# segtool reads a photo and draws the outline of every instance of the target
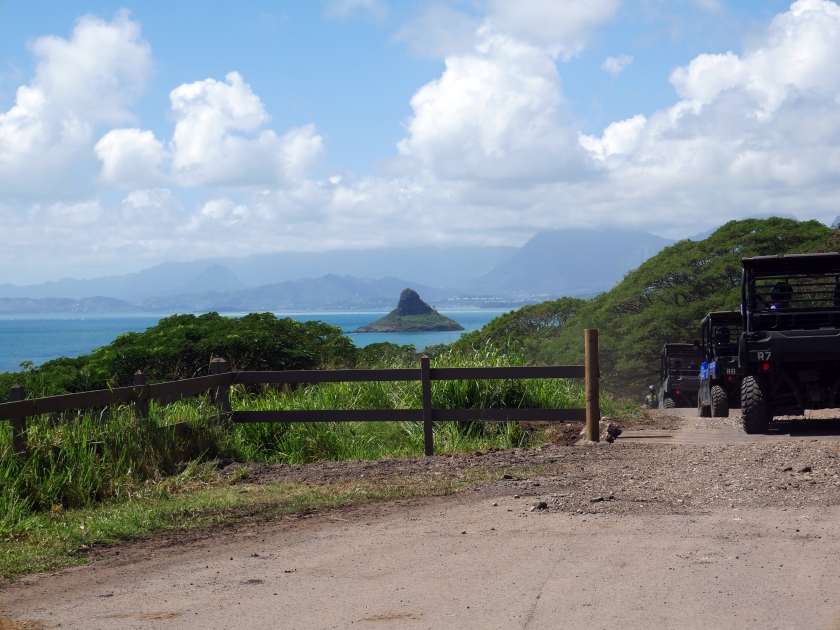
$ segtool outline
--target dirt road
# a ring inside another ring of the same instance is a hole
[[[417,461],[417,467],[502,466],[514,461],[535,463],[528,478],[486,483],[448,498],[375,505],[299,518],[283,518],[247,528],[160,538],[107,551],[96,563],[50,576],[32,576],[0,592],[0,630],[57,626],[64,628],[749,628],[840,628],[840,441],[822,436],[775,442],[727,444],[623,444],[568,447]],[[336,468],[336,464],[263,470],[254,480],[288,477],[322,478]],[[413,462],[381,462],[383,469],[415,466]],[[375,474],[378,463],[369,463],[366,474]]]

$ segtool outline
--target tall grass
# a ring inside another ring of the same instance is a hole
[[[255,424],[233,425],[204,397],[163,407],[151,406],[148,418],[137,418],[130,407],[121,406],[67,416],[55,423],[47,415],[29,419],[26,432],[27,456],[14,456],[9,423],[0,423],[0,537],[18,529],[33,512],[91,505],[102,500],[129,500],[137,494],[160,491],[169,478],[203,474],[198,463],[222,456],[248,461],[296,464],[322,460],[354,460],[423,455],[423,426],[418,422]],[[234,410],[289,409],[393,409],[422,407],[419,382],[373,382],[369,383],[333,383],[287,388],[264,387],[254,392],[238,386],[230,394]],[[583,383],[575,380],[538,379],[532,380],[486,380],[433,382],[433,407],[440,408],[584,407]],[[461,452],[492,447],[511,448],[528,444],[532,427],[511,422],[492,423],[440,423],[433,427],[436,453]],[[478,349],[468,356],[450,351],[433,358],[433,366],[463,367],[525,365],[524,359],[517,354]],[[606,415],[628,415],[636,406],[603,395],[602,410]],[[376,367],[406,367],[405,358],[391,358]]]

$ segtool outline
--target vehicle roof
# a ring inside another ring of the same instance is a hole
[[[773,256],[761,256],[749,258],[742,258],[742,263],[745,269],[749,270],[756,274],[763,275],[806,273],[840,273],[840,253],[834,252],[826,253],[804,254],[792,254]]]
[[[705,325],[711,318],[714,324],[722,323],[731,324],[740,324],[742,316],[739,311],[715,311],[707,314],[702,320],[701,325]]]
[[[695,350],[694,345],[690,343],[666,343],[663,348],[663,350],[674,351],[686,351],[699,352],[699,350]]]

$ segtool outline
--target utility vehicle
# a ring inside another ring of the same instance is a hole
[[[700,372],[700,384],[698,396],[698,416],[703,417],[728,417],[730,407],[740,407],[740,394],[743,371],[738,364],[738,344],[741,336],[742,322],[741,312],[736,311],[718,311],[708,313],[701,323],[701,338],[694,345],[702,351],[702,362]]]
[[[746,433],[766,433],[773,416],[804,414],[809,409],[835,408],[839,400],[840,378],[840,253],[822,253],[744,258],[742,276],[742,310],[744,333],[739,344],[739,365],[745,371],[741,387],[742,424]]]
[[[661,358],[661,368],[656,372],[660,375],[659,408],[692,407],[697,404],[697,394],[699,387],[699,378],[701,358],[701,352],[691,344],[683,343],[668,343],[663,348]]]

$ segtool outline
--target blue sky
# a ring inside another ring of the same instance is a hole
[[[26,43],[41,35],[69,36],[76,18],[88,13],[109,19],[121,8],[129,7],[132,18],[141,23],[144,37],[152,46],[155,71],[148,89],[134,110],[145,126],[161,134],[171,133],[172,124],[166,114],[169,92],[174,86],[209,77],[221,78],[234,69],[244,76],[265,104],[275,126],[281,128],[316,122],[330,138],[330,161],[336,167],[369,172],[376,160],[394,151],[394,145],[403,136],[402,120],[412,113],[408,102],[417,87],[440,75],[443,65],[440,60],[418,59],[405,54],[403,45],[389,43],[392,30],[384,23],[366,18],[326,19],[318,2],[250,2],[244,7],[238,3],[181,1],[176,3],[75,2],[66,0],[53,2],[4,2],[0,7],[0,54],[5,66],[1,107],[6,109],[13,103],[15,90],[33,71],[33,60]]]
[[[569,226],[627,225],[674,237],[688,236],[729,219],[772,212],[829,221],[840,212],[836,199],[840,169],[838,119],[840,80],[832,67],[840,54],[840,7],[824,0],[736,2],[721,0],[591,0],[471,0],[448,2],[333,0],[321,2],[125,2],[0,0],[0,216],[15,238],[0,247],[0,281],[30,281],[128,271],[166,260],[264,251],[378,247],[396,244],[520,244],[539,229]]]
[[[10,108],[18,85],[32,74],[34,62],[26,43],[41,35],[69,36],[76,18],[89,13],[108,19],[125,7],[142,26],[144,38],[152,45],[155,71],[148,90],[134,109],[145,126],[161,134],[171,133],[172,122],[166,116],[169,92],[174,86],[209,77],[221,77],[235,69],[243,75],[265,104],[277,128],[316,123],[328,137],[329,153],[323,166],[325,173],[344,168],[359,173],[374,173],[376,161],[395,152],[395,145],[404,135],[403,121],[411,115],[409,100],[418,87],[440,76],[444,60],[417,56],[394,35],[432,3],[389,2],[387,14],[379,18],[359,9],[337,19],[325,16],[323,2],[257,1],[246,4],[184,0],[174,3],[147,2],[143,3],[75,1],[31,2],[8,0],[0,4],[0,58],[3,62],[1,109]],[[701,53],[738,50],[745,35],[759,28],[790,4],[779,0],[729,3],[714,11],[687,0],[680,2],[627,2],[593,35],[590,46],[569,61],[559,63],[563,86],[574,116],[586,133],[599,133],[608,123],[642,113],[647,115],[674,102],[675,94],[667,79],[673,69]],[[600,69],[606,56],[632,55],[635,61],[617,78]],[[454,4],[477,18],[482,13],[466,2]]]

